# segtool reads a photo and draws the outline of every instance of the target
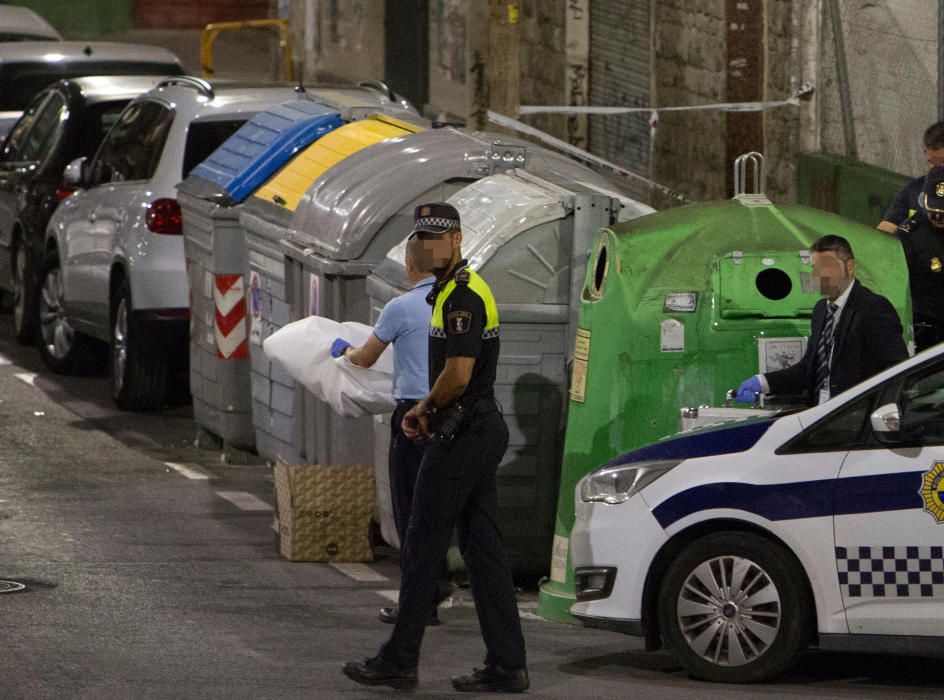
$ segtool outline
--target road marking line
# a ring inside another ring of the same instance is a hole
[[[32,373],[15,373],[13,376],[17,379],[31,386],[35,386],[35,380],[38,374]]]
[[[376,582],[389,580],[389,578],[366,565],[357,563],[334,563],[330,565],[343,574],[356,581],[369,581]]]
[[[194,464],[185,464],[169,462],[164,462],[165,465],[189,479],[202,480],[213,478],[213,475]]]
[[[398,603],[399,594],[399,590],[381,590],[377,592],[378,594],[394,603]]]
[[[249,511],[272,511],[273,507],[264,501],[252,494],[246,492],[230,491],[221,491],[216,494],[242,510]]]
[[[8,366],[13,364],[12,360],[9,359],[9,358],[2,354],[0,354],[0,366]]]

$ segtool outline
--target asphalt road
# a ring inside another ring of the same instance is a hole
[[[342,662],[371,655],[390,631],[374,617],[398,587],[394,551],[381,549],[373,564],[353,567],[289,563],[274,550],[272,470],[264,464],[224,464],[218,451],[197,447],[191,409],[185,404],[157,414],[126,414],[111,407],[105,377],[56,377],[43,370],[35,350],[13,343],[8,315],[0,317],[0,578],[26,583],[27,591],[0,595],[0,698],[294,698],[379,697],[386,692],[355,685],[340,674]],[[534,616],[535,590],[520,591],[534,697],[556,698],[754,698],[911,698],[944,696],[939,660],[809,652],[799,666],[778,683],[761,686],[719,686],[694,681],[665,653],[645,654],[637,640],[606,632],[544,621]],[[460,588],[442,615],[445,625],[427,631],[417,697],[455,696],[448,679],[480,663],[484,652],[467,592]]]

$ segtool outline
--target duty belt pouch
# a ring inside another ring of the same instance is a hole
[[[442,441],[448,443],[454,440],[457,435],[463,430],[468,421],[470,412],[464,407],[461,401],[460,401],[440,413],[440,422],[437,434]]]

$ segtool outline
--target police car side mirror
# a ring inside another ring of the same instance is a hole
[[[870,419],[871,427],[874,434],[879,441],[889,443],[901,441],[900,422],[900,415],[898,407],[895,403],[889,403],[884,405],[877,409],[871,414]]]

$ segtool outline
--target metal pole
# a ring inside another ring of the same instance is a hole
[[[846,156],[853,160],[858,160],[853,109],[847,69],[840,10],[838,0],[826,0],[825,5],[830,18],[830,22],[833,36],[837,79],[843,123],[846,152]]]

